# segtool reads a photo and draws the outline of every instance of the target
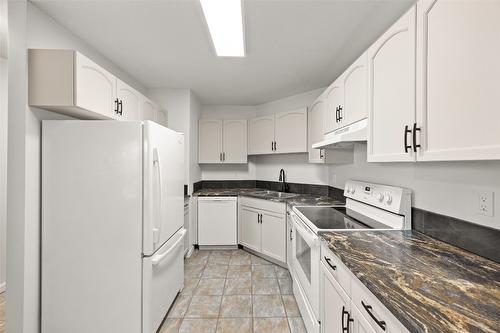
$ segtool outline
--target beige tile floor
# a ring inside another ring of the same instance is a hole
[[[185,279],[183,292],[179,295],[169,311],[161,329],[159,333],[306,333],[302,319],[292,292],[292,280],[287,270],[242,250],[219,251],[195,251],[191,257],[185,261]]]
[[[5,293],[1,293],[0,296],[0,333],[4,333],[5,331]]]

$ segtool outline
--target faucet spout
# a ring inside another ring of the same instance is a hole
[[[281,182],[280,189],[281,192],[286,192],[287,190],[287,186],[285,177],[285,173],[284,169],[280,169],[279,176],[279,182]]]

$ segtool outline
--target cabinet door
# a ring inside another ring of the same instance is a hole
[[[222,163],[222,127],[223,123],[222,120],[213,120],[203,119],[199,121],[199,163]]]
[[[308,152],[307,145],[307,108],[302,108],[300,109],[278,113],[275,114],[275,153],[293,153]]]
[[[167,127],[167,111],[165,110],[158,109],[157,111],[156,118],[156,122],[163,126]]]
[[[342,126],[349,125],[367,117],[367,87],[366,64],[366,53],[365,53],[357,59],[345,72],[343,76],[344,104],[341,112],[342,122]]]
[[[272,147],[274,140],[274,115],[270,115],[252,119],[249,122],[249,154],[268,154],[274,152]]]
[[[292,273],[292,257],[293,251],[292,253],[293,236],[294,238],[293,233],[292,222],[288,213],[287,214],[287,220],[286,239],[287,247],[286,251],[287,255],[287,266],[290,272]]]
[[[376,332],[372,327],[367,320],[361,313],[354,304],[353,306],[352,304],[351,308],[353,319],[353,333],[376,333]]]
[[[260,252],[261,236],[261,226],[259,222],[259,213],[255,210],[251,209],[247,207],[241,206],[240,211],[240,226],[241,230],[240,235],[240,243],[244,246],[256,251]]]
[[[350,315],[350,308],[351,306],[349,297],[331,275],[323,263],[320,263],[320,311],[321,333],[344,333],[344,327],[346,327],[353,324],[349,321]],[[348,332],[351,330],[347,329],[345,330]]]
[[[141,97],[140,93],[122,81],[117,78],[117,97],[120,104],[118,109],[122,112],[117,116],[121,119],[132,120],[142,120],[140,114],[140,105]]]
[[[142,120],[147,120],[156,121],[157,109],[156,105],[151,101],[143,96],[143,99],[141,103],[141,114]]]
[[[309,159],[309,163],[324,163],[324,149],[313,149],[311,145],[319,142],[323,140],[323,132],[322,130],[324,122],[324,117],[325,103],[323,99],[317,99],[308,109],[308,141]]]
[[[96,112],[110,118],[117,118],[115,102],[116,94],[116,78],[110,73],[96,64],[86,57],[76,51],[75,56],[75,106]]]
[[[340,127],[342,123],[342,119],[338,116],[342,114],[343,102],[343,86],[342,82],[343,78],[340,77],[330,85],[327,89],[325,97],[326,100],[324,122],[323,130],[323,134],[327,134]]]
[[[282,262],[286,262],[286,224],[285,215],[279,214],[274,214],[265,212],[261,212],[262,216],[261,231],[262,232],[261,239],[261,251],[262,253]]]
[[[483,0],[473,1],[434,1],[426,0],[418,2],[417,25],[417,123],[420,130],[420,147],[417,160],[467,160],[500,159],[500,60],[500,2]]]
[[[405,136],[409,146],[412,140],[411,133],[405,133],[405,125],[410,129],[415,119],[415,6],[407,12],[368,49],[368,109],[369,115],[368,138],[368,162],[395,161],[415,161],[415,156],[411,149],[405,152]]]
[[[247,163],[247,140],[248,136],[247,129],[247,120],[223,120],[223,163]]]

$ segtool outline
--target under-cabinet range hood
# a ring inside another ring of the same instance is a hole
[[[368,120],[366,118],[347,126],[332,132],[324,136],[324,140],[319,142],[312,145],[312,148],[317,149],[325,149],[342,148],[346,148],[352,146],[356,142],[367,141],[367,124]]]

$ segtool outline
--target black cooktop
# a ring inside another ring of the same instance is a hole
[[[330,207],[312,206],[310,207],[297,207],[298,210],[313,224],[319,229],[388,229],[390,227],[345,207]]]

